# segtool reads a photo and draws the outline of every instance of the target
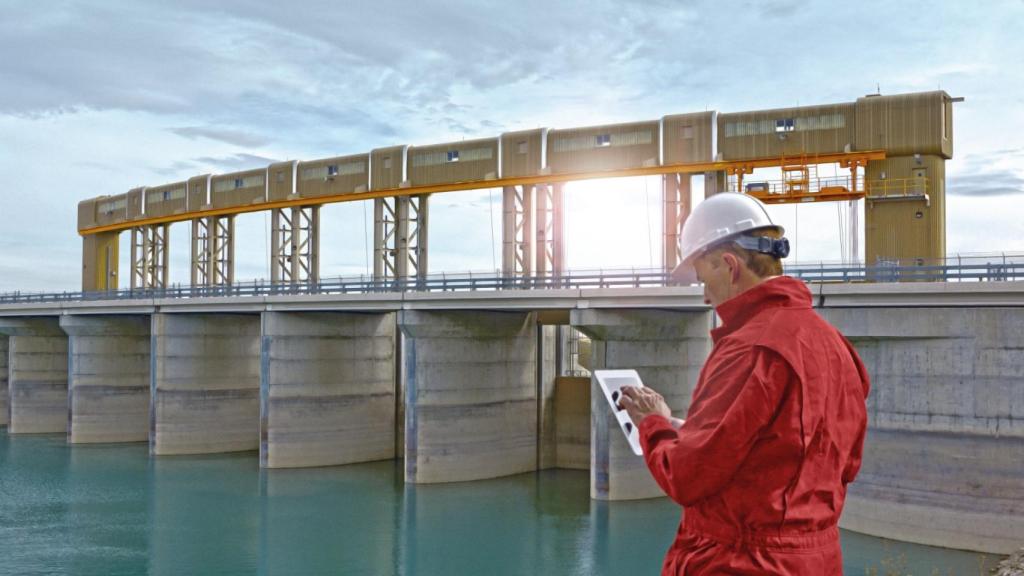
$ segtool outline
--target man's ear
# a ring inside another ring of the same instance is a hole
[[[739,281],[741,273],[741,263],[739,258],[734,254],[730,252],[726,252],[721,255],[723,263],[728,266],[730,275],[731,282],[735,284]]]

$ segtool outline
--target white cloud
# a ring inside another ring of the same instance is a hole
[[[968,99],[956,107],[956,157],[949,165],[949,249],[1024,248],[1015,219],[1024,162],[1020,155],[997,153],[1021,148],[1024,82],[1017,59],[1024,46],[1011,23],[1024,21],[1024,3],[996,1],[981,11],[969,3],[938,2],[928,8],[880,2],[842,5],[809,1],[731,2],[614,1],[497,3],[466,0],[442,5],[391,0],[341,4],[320,0],[291,4],[181,1],[171,4],[74,0],[46,5],[14,0],[0,6],[0,93],[0,175],[17,185],[0,190],[5,226],[0,232],[0,289],[75,289],[79,284],[79,240],[75,233],[75,203],[84,198],[187,178],[198,173],[255,167],[276,158],[317,158],[399,143],[423,144],[542,126],[562,127],[652,118],[665,114],[708,109],[728,111],[851,100],[880,86],[885,93],[939,88]],[[431,235],[432,270],[491,268],[489,216],[472,194],[434,198]],[[331,209],[323,256],[325,276],[366,269],[359,210]],[[612,258],[610,248],[587,255],[588,237],[570,241],[570,262],[657,262],[649,243],[630,244],[648,234],[643,210],[622,218],[621,238],[600,237],[611,246],[630,247]],[[800,258],[838,259],[834,207],[800,210]],[[245,225],[238,274],[265,274],[264,233],[257,219]],[[591,209],[580,202],[568,219],[579,223]],[[187,278],[187,254],[176,254],[177,269]],[[621,205],[620,199],[607,197],[599,210]],[[187,225],[178,225],[174,238],[187,238]]]

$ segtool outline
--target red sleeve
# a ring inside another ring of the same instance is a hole
[[[778,354],[766,348],[755,347],[745,362],[741,359],[722,363],[722,367],[706,375],[706,382],[699,397],[695,397],[686,421],[677,432],[666,418],[654,415],[646,417],[639,425],[640,439],[647,465],[658,484],[679,505],[688,506],[717,492],[730,480],[746,457],[760,432],[773,418],[788,383],[795,378],[795,373]]]

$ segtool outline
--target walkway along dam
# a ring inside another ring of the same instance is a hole
[[[153,459],[182,454],[258,451],[261,467],[311,467],[403,458],[406,483],[434,483],[478,480],[555,467],[590,469],[591,498],[610,500],[650,498],[661,495],[639,457],[633,456],[588,378],[564,376],[571,356],[567,334],[576,329],[592,341],[591,368],[636,368],[645,382],[664,394],[675,411],[685,411],[698,372],[711,346],[708,331],[716,320],[696,287],[617,288],[339,294],[85,300],[0,304],[0,421],[12,434],[66,433],[69,443],[148,442]],[[851,487],[842,527],[876,536],[953,548],[1008,554],[1024,541],[1024,330],[1024,282],[811,284],[818,311],[853,340],[871,372],[870,425],[862,473]]]

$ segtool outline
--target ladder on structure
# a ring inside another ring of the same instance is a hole
[[[790,163],[781,165],[783,188],[784,194],[788,196],[793,196],[812,193],[811,182],[817,182],[817,165],[804,162]]]

